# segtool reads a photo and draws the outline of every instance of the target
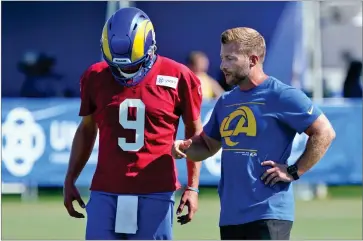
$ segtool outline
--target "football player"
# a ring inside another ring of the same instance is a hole
[[[79,115],[83,118],[74,137],[69,164],[64,186],[64,203],[70,216],[77,218],[84,218],[83,214],[76,211],[71,203],[75,200],[86,210],[87,216],[86,239],[96,239],[100,240],[111,239],[172,239],[174,192],[182,187],[178,181],[175,161],[171,154],[172,145],[175,140],[180,116],[184,121],[187,139],[201,132],[202,128],[200,113],[202,98],[199,80],[187,67],[168,58],[156,54],[156,44],[153,24],[147,15],[139,9],[130,7],[119,10],[110,17],[105,24],[102,32],[101,45],[104,61],[90,65],[81,78],[81,103]],[[188,185],[185,189],[176,214],[183,212],[184,205],[188,207],[188,214],[178,217],[181,224],[189,223],[197,209],[200,164],[187,161]],[[97,167],[92,181],[90,198],[86,206],[75,187],[75,183],[91,154],[98,131],[99,131],[99,150]]]

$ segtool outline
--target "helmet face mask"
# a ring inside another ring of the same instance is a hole
[[[137,75],[140,71],[144,64],[144,62],[142,61],[137,61],[141,63],[133,63],[128,59],[122,59],[114,58],[112,62],[108,64],[110,65],[109,66],[113,75],[118,79],[126,79],[124,80],[130,79]]]
[[[143,78],[142,78],[151,67],[155,58],[156,44],[153,26],[148,16],[142,11],[136,8],[122,8],[110,17],[104,26],[101,41],[101,49],[104,59],[108,64],[112,74],[119,83],[126,86],[130,86],[138,84]]]

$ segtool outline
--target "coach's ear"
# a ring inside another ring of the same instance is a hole
[[[249,57],[250,67],[251,68],[255,66],[259,63],[259,57],[255,55],[252,55]]]

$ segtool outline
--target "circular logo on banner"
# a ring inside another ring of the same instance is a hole
[[[41,157],[45,149],[45,135],[41,126],[35,122],[31,112],[24,108],[15,108],[9,112],[4,123],[2,125],[2,160],[9,172],[15,176],[20,177],[28,175],[31,171],[35,162]]]

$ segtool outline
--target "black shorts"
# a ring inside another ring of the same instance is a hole
[[[239,225],[235,225],[221,226],[220,229],[220,234],[221,240],[290,240],[290,234],[292,227],[293,223],[292,221],[280,220],[269,219],[267,220],[260,220],[252,222]]]

